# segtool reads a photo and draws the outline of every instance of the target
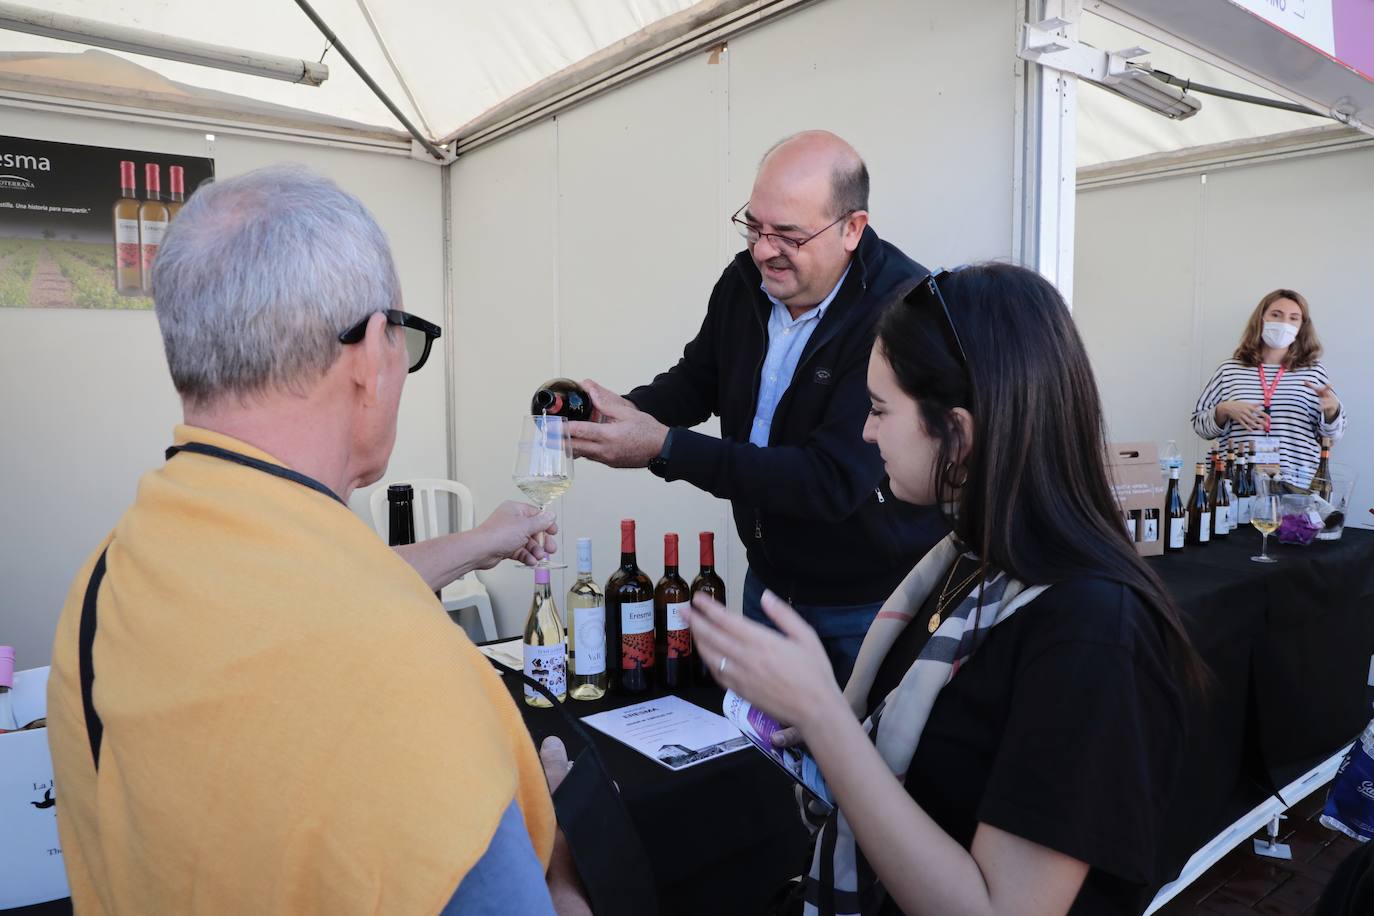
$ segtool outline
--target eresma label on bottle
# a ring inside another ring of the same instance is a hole
[[[1210,515],[1206,514],[1200,515],[1199,538],[1199,542],[1206,543],[1210,541],[1211,529],[1211,522]]]
[[[525,644],[523,648],[523,662],[524,672],[527,676],[543,685],[557,698],[566,694],[566,645],[561,642],[554,645],[540,646]],[[524,688],[526,698],[533,699],[541,696],[532,688],[526,684]]]
[[[1158,540],[1158,521],[1155,519],[1148,518],[1144,520],[1144,535],[1142,540],[1146,542],[1152,542]]]
[[[668,658],[681,658],[689,656],[692,651],[691,632],[682,613],[683,609],[690,606],[690,602],[682,602],[674,603],[670,602],[666,604],[667,648]]]
[[[137,219],[119,219],[115,221],[117,262],[120,268],[137,270],[140,265],[139,230]]]
[[[574,675],[581,676],[601,674],[606,670],[605,645],[605,608],[603,604],[594,607],[572,608],[575,648],[573,660]]]
[[[631,670],[652,667],[655,663],[654,628],[654,603],[652,599],[639,602],[621,604],[621,630],[620,663],[622,670]]]
[[[1184,548],[1185,538],[1184,520],[1180,518],[1171,518],[1169,525],[1169,539],[1168,546],[1172,549],[1180,549]]]
[[[165,235],[167,225],[165,221],[150,221],[143,221],[140,227],[143,261],[143,266],[145,270],[151,269],[153,263]]]

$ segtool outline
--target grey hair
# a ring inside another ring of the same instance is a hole
[[[301,393],[328,370],[340,353],[339,333],[371,314],[399,306],[400,289],[389,245],[379,225],[360,201],[331,181],[299,165],[275,165],[196,189],[169,229],[153,265],[153,298],[172,380],[179,394],[194,406],[205,406],[225,397],[245,398],[275,390]]]

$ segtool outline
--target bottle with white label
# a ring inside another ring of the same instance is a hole
[[[1169,484],[1167,489],[1164,515],[1166,527],[1165,553],[1182,551],[1184,547],[1187,519],[1187,514],[1179,487],[1180,467],[1171,467]]]
[[[1205,483],[1206,474],[1205,461],[1196,463],[1194,487],[1188,501],[1188,526],[1186,534],[1186,542],[1191,546],[1207,545],[1211,539],[1211,524],[1213,517],[1213,509]]]
[[[658,654],[661,658],[662,685],[669,690],[677,690],[688,686],[693,652],[692,634],[681,611],[690,604],[691,592],[687,583],[679,574],[679,536],[675,533],[667,533],[664,538],[664,574],[656,586],[654,596]]]
[[[1159,540],[1159,528],[1160,510],[1156,508],[1149,508],[1142,511],[1142,532],[1139,540],[1144,543],[1154,542]]]
[[[608,676],[606,661],[606,611],[604,594],[592,578],[592,547],[590,538],[579,538],[577,542],[577,579],[567,595],[567,616],[569,695],[575,700],[593,700],[601,698],[607,692]]]
[[[562,622],[550,588],[549,568],[536,566],[534,593],[530,611],[524,630],[523,645],[523,666],[525,675],[542,684],[561,702],[566,698],[567,688],[566,660],[567,652]],[[551,707],[549,700],[526,684],[523,696],[527,705],[539,707]]]
[[[613,680],[620,691],[632,694],[648,692],[654,687],[656,654],[654,616],[654,589],[652,581],[637,566],[635,543],[635,522],[629,518],[621,521],[621,565],[607,582],[605,590],[609,643],[608,648],[613,666]]]

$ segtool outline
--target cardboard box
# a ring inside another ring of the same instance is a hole
[[[37,729],[0,734],[0,826],[0,910],[40,903],[70,896],[57,829],[54,780],[46,727]],[[45,667],[17,672],[12,697],[16,717],[21,725],[46,715],[46,688],[49,669]]]
[[[1108,475],[1122,513],[1122,524],[1130,531],[1133,526],[1136,551],[1141,556],[1163,555],[1166,526],[1164,516],[1164,501],[1167,485],[1160,469],[1157,446],[1152,442],[1111,442],[1107,453]]]

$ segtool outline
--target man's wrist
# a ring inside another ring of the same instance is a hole
[[[668,428],[665,434],[663,443],[657,455],[649,460],[646,467],[656,476],[666,479],[669,458],[674,437],[676,432],[676,428]]]

